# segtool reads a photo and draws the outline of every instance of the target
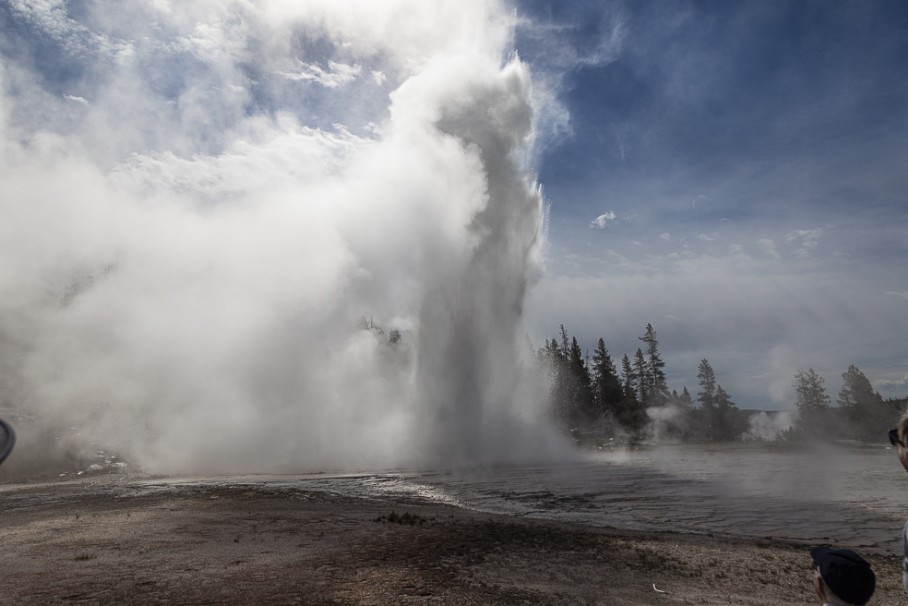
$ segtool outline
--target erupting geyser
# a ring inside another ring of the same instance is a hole
[[[457,464],[545,455],[557,444],[546,424],[521,318],[524,295],[536,269],[542,218],[541,197],[524,161],[534,129],[528,69],[511,54],[512,13],[486,0],[446,2],[263,2],[134,3],[114,20],[99,7],[11,2],[0,17],[24,34],[3,44],[0,109],[0,177],[4,184],[0,233],[0,344],[0,407],[54,428],[56,434],[115,449],[148,471],[252,471]]]

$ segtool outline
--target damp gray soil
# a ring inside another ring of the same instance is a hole
[[[794,453],[755,448],[680,448],[599,453],[570,464],[502,467],[440,472],[397,471],[392,473],[160,478],[108,469],[54,482],[0,484],[0,604],[129,603],[231,604],[235,603],[334,604],[814,604],[807,546],[823,542],[854,547],[871,559],[880,581],[874,604],[904,604],[898,543],[905,481],[890,452],[880,449],[848,449]]]

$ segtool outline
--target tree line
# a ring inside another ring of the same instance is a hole
[[[908,398],[884,400],[863,372],[852,363],[842,375],[842,384],[834,407],[825,388],[825,379],[812,369],[798,371],[795,377],[796,403],[799,414],[798,420],[786,433],[784,437],[795,440],[824,438],[833,439],[850,439],[868,442],[878,442],[884,440],[886,431],[895,425],[908,404]]]
[[[709,361],[703,358],[698,365],[698,392],[694,399],[685,385],[680,392],[669,388],[655,328],[648,323],[639,339],[641,344],[631,358],[626,352],[617,363],[608,350],[603,338],[599,338],[592,357],[584,354],[575,336],[569,337],[562,324],[558,336],[546,341],[535,353],[549,379],[551,415],[580,442],[592,442],[623,437],[633,440],[656,431],[664,438],[692,441],[732,441],[746,436],[752,411],[742,411],[734,402],[730,393],[722,387]],[[813,369],[797,371],[795,382],[797,420],[778,436],[781,440],[821,439],[851,439],[877,442],[895,422],[908,400],[883,400],[860,369],[852,364],[842,376],[843,380],[836,407],[832,407],[822,379]]]

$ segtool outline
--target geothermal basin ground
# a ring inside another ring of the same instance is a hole
[[[523,466],[430,472],[160,478],[125,472],[84,474],[72,480],[0,484],[0,604],[163,604],[704,604],[815,604],[808,547],[819,542],[855,548],[870,560],[879,578],[873,604],[903,604],[899,551],[905,481],[891,453],[881,448],[852,448],[794,452],[755,448],[674,447],[594,454],[572,464]]]

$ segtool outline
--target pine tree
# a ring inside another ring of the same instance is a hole
[[[557,340],[555,338],[546,341],[545,347],[536,352],[548,376],[550,387],[549,395],[550,407],[553,416],[564,424],[569,423],[569,411],[567,406],[568,394],[567,384],[566,361]]]
[[[807,371],[799,370],[796,377],[797,407],[803,412],[809,413],[828,408],[830,399],[826,392],[824,385],[825,380],[811,368]]]
[[[627,354],[624,354],[622,360],[622,374],[624,398],[630,398],[634,396],[636,392],[637,375],[633,367]]]
[[[803,431],[813,434],[821,433],[824,429],[822,422],[825,412],[829,407],[830,398],[827,394],[824,386],[825,380],[811,368],[806,372],[799,369],[795,376],[796,382],[795,386],[797,395],[797,407],[800,413],[799,428]]]
[[[635,353],[634,362],[634,371],[636,379],[635,386],[635,394],[637,399],[642,405],[646,406],[649,400],[651,379],[648,373],[648,367],[642,351],[639,347]]]
[[[693,403],[692,398],[687,386],[684,386],[681,393],[675,401],[675,405],[679,408],[679,414],[676,423],[677,428],[676,437],[683,439],[689,438],[696,434],[696,420],[698,416],[697,411],[693,410]]]
[[[722,441],[736,439],[744,430],[744,419],[737,407],[731,400],[731,395],[718,384],[715,373],[708,360],[704,358],[698,366],[698,378],[700,389],[698,393],[698,400],[701,405],[699,416],[702,421],[702,434],[711,440]]]
[[[581,423],[589,422],[594,418],[593,401],[590,374],[578,343],[576,337],[572,337],[569,351],[568,364],[572,386],[570,398],[575,420]]]
[[[644,336],[638,338],[646,344],[647,361],[646,374],[648,384],[646,390],[650,399],[645,404],[658,406],[663,404],[668,400],[669,394],[664,368],[665,364],[658,350],[658,343],[656,332],[649,322],[645,328]]]
[[[716,379],[715,374],[708,360],[703,358],[698,367],[698,379],[701,390],[698,393],[698,400],[704,409],[710,409],[714,407],[716,395]]]
[[[587,362],[575,336],[569,339],[565,327],[560,325],[560,342],[556,337],[546,341],[546,346],[538,351],[537,355],[549,375],[550,383],[550,398],[552,414],[566,427],[575,427],[579,424],[586,424],[596,418],[591,385],[591,379]]]
[[[887,409],[880,394],[874,390],[869,380],[859,368],[854,365],[850,365],[846,372],[842,374],[842,385],[838,395],[837,402],[844,410],[844,414],[850,429],[848,437],[864,440],[873,439],[884,432],[892,420],[891,411]]]
[[[681,394],[679,399],[682,404],[685,408],[690,408],[692,405],[692,398],[687,386],[684,386]]]
[[[598,415],[614,414],[616,407],[624,397],[623,389],[614,364],[602,338],[600,338],[593,356],[592,369],[592,388],[594,400]]]
[[[560,349],[563,359],[568,360],[570,353],[570,349],[568,337],[565,328],[563,324],[560,325],[561,339],[561,347]]]
[[[642,404],[637,397],[637,389],[639,385],[639,375],[626,353],[622,358],[622,378],[623,382],[622,389],[623,395],[615,411],[615,419],[622,427],[631,432],[638,432],[646,425],[646,414]]]
[[[713,431],[712,440],[724,441],[736,439],[745,429],[743,420],[737,407],[732,401],[730,395],[723,389],[721,385],[717,385],[715,393],[715,405],[714,409],[716,422],[713,426]]]
[[[855,408],[867,403],[881,399],[879,394],[875,393],[869,380],[866,376],[859,368],[854,365],[850,365],[845,373],[842,374],[843,382],[838,396],[837,403],[841,406],[847,408]]]

